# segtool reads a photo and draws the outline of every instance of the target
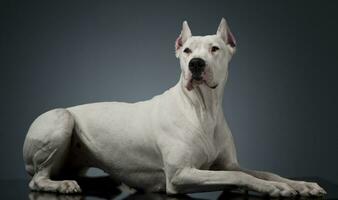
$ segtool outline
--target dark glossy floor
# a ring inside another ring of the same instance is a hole
[[[103,177],[101,178],[88,178],[78,181],[83,190],[83,195],[61,195],[49,193],[30,192],[27,187],[28,181],[26,180],[0,180],[0,186],[1,190],[0,199],[18,199],[41,200],[81,200],[85,199],[87,200],[102,199],[131,200],[135,199],[146,200],[191,200],[196,199],[229,200],[265,200],[269,199],[268,197],[258,196],[251,193],[247,195],[236,192],[224,191],[191,194],[180,196],[167,196],[164,194],[148,194],[137,192],[133,192],[126,190],[121,191],[121,190],[113,185],[109,179]],[[325,197],[319,198],[301,198],[304,199],[324,199],[331,200],[335,199],[338,200],[338,185],[329,181],[319,178],[296,178],[300,180],[314,181],[320,184],[328,193]],[[298,197],[292,199],[300,199]]]

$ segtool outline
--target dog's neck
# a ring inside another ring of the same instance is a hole
[[[198,85],[194,85],[192,90],[188,91],[189,90],[185,87],[183,74],[182,73],[179,82],[177,85],[179,91],[182,97],[185,102],[191,102],[187,105],[193,105],[186,109],[191,109],[195,112],[202,124],[206,121],[216,121],[219,109],[222,109],[222,101],[223,95],[224,83],[220,83],[215,89],[210,88],[204,84]]]

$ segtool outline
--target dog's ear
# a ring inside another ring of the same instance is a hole
[[[230,50],[231,54],[234,54],[236,49],[236,42],[235,38],[231,32],[229,27],[225,19],[223,17],[222,19],[217,30],[217,35],[218,35],[223,39],[225,43],[228,47]]]
[[[188,21],[184,21],[182,25],[182,29],[180,34],[178,38],[176,39],[175,44],[176,57],[178,57],[178,51],[183,45],[187,40],[188,38],[192,36],[191,31],[187,22]]]

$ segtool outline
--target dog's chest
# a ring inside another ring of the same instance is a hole
[[[208,113],[203,113],[202,115],[198,116],[193,120],[190,118],[186,123],[186,127],[189,127],[187,131],[189,133],[185,141],[189,141],[187,145],[192,154],[192,159],[194,163],[193,163],[197,168],[204,169],[209,169],[214,162],[218,156],[219,151],[217,138],[215,136],[216,120]],[[194,115],[189,115],[192,116]]]
[[[199,160],[203,162],[200,163],[200,169],[209,169],[216,159],[218,155],[218,152],[216,144],[214,140],[211,136],[205,136],[204,134],[204,136],[201,140],[200,146],[201,150],[202,159]]]
[[[218,156],[219,151],[218,150],[216,138],[214,136],[214,128],[212,127],[202,129],[202,128],[197,129],[192,133],[191,144],[190,144],[194,150],[193,152],[193,156],[195,161],[196,167],[200,168],[201,169],[209,169],[210,167],[214,162]]]

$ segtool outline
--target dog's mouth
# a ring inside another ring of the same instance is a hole
[[[186,89],[187,87],[188,91],[191,91],[193,89],[194,85],[199,85],[204,84],[208,87],[212,89],[213,89],[217,88],[218,84],[217,83],[213,85],[210,85],[207,80],[203,77],[191,77],[188,81],[187,86],[186,84]]]

